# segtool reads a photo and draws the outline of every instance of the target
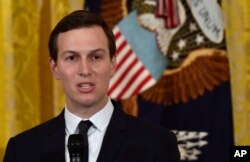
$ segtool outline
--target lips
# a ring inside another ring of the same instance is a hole
[[[86,92],[84,93],[88,92],[91,92],[94,88],[95,84],[91,82],[83,82],[85,83],[81,83],[77,84],[78,90],[81,92]]]
[[[85,82],[84,84],[80,84],[80,88],[89,88],[93,86],[93,84],[88,83],[86,84]]]

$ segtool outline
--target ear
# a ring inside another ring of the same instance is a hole
[[[60,76],[58,70],[57,64],[54,60],[50,58],[49,62],[50,68],[51,71],[53,75],[56,79],[60,80]]]
[[[111,60],[111,77],[113,77],[115,73],[116,69],[116,56],[113,56]]]

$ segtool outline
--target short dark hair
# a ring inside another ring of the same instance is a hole
[[[116,47],[114,35],[112,31],[101,17],[92,12],[83,10],[78,10],[72,12],[61,19],[52,31],[49,38],[49,44],[48,44],[50,56],[56,63],[57,59],[58,51],[57,43],[57,39],[59,34],[65,32],[75,29],[85,27],[100,26],[103,30],[107,38],[110,56],[111,59],[115,54],[116,52]]]

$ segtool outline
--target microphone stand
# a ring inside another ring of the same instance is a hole
[[[84,152],[84,139],[83,135],[79,134],[73,134],[69,136],[68,143],[68,147],[70,158],[70,162],[83,162]]]

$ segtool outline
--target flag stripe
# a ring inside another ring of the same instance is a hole
[[[170,26],[171,28],[174,22],[173,21],[173,2],[172,4],[173,0],[168,0],[167,3],[168,8],[167,8],[169,16],[167,17],[169,20]]]
[[[122,77],[123,72],[127,69],[129,65],[136,57],[136,55],[132,53],[130,57],[128,57],[126,61],[122,64],[121,65],[120,67],[116,69],[116,73],[115,74],[111,80],[111,85],[115,84],[116,81],[121,77]]]
[[[140,90],[140,92],[142,92],[153,86],[157,81],[158,80],[156,80],[152,77],[150,73],[147,74],[152,78],[147,82],[145,82],[145,86],[144,84]]]
[[[127,90],[125,94],[120,98],[123,99],[130,97],[131,96],[132,96],[135,90],[141,83],[145,78],[146,77],[149,75],[151,76],[149,72],[146,70],[145,70],[139,74],[136,78],[136,79]],[[156,81],[155,80],[151,78],[149,82],[146,83],[140,91],[140,92],[137,93],[139,93],[148,88],[152,86],[152,85],[156,83]]]
[[[130,78],[134,76],[136,70],[140,68],[143,65],[140,63],[136,63],[138,64],[134,64],[136,65],[132,67],[134,68],[129,69],[129,71],[126,76],[122,78],[121,82],[120,82],[118,87],[117,87],[113,90],[112,95],[117,97],[122,90],[124,86],[125,87],[127,83],[130,79]],[[126,68],[129,66],[124,66],[127,67],[123,69],[123,70],[127,70],[129,68]],[[119,74],[122,75],[124,71],[123,71]],[[117,81],[117,80],[113,83],[115,84]],[[120,78],[122,77],[118,77],[118,79]]]
[[[128,50],[126,54],[117,64],[117,69],[121,69],[120,68],[124,63],[131,55],[132,54],[132,50],[130,48],[129,51]]]
[[[178,5],[177,1],[170,0],[166,0],[167,3],[166,8],[167,6],[168,15],[165,20],[166,26],[167,27],[172,28],[177,26],[177,24],[178,26],[180,22],[179,21]]]
[[[117,97],[118,99],[122,98],[122,97],[126,91],[130,88],[132,84],[136,79],[143,71],[144,69],[145,71],[145,69],[142,65],[130,79],[127,83],[126,85],[122,90]]]
[[[134,91],[131,96],[133,96],[140,92],[143,87],[144,86],[146,86],[144,85],[152,79],[152,76],[150,74],[140,83],[139,87],[138,85],[137,87]]]
[[[122,49],[126,46],[127,46],[127,42],[126,41],[122,41],[120,45],[116,46],[118,47],[117,50],[117,56],[119,54]]]
[[[122,34],[120,33],[122,32],[117,31],[117,32],[114,31],[115,36],[114,34],[115,38],[116,41]]]
[[[141,91],[146,86],[150,86],[154,83],[156,82],[150,73],[145,67],[131,47],[124,36],[123,35],[118,26],[116,26],[113,30],[115,36],[117,49],[117,55],[116,60],[117,62],[116,71],[115,75],[111,78],[108,94],[111,98],[118,99],[129,98],[132,94],[135,95]],[[147,78],[150,76],[150,79]]]
[[[126,77],[126,78],[123,79],[121,84],[119,86],[113,93],[117,98],[118,100],[118,95],[123,91],[125,86],[129,84],[128,83],[131,79],[134,75],[135,77],[135,73],[139,68],[140,70],[141,64],[136,64],[134,68],[133,66],[133,69],[131,69]],[[134,83],[129,85],[131,86],[129,87],[127,90],[126,88],[126,92],[134,86],[131,85],[134,85]],[[135,86],[137,86],[136,84]],[[131,97],[130,95],[129,97]],[[119,99],[121,99],[120,97]]]
[[[121,67],[118,69],[116,69],[116,73],[115,74],[111,80],[111,85],[116,84],[115,83],[118,79],[122,77],[123,72],[127,69],[129,65],[136,57],[136,56],[133,52],[131,55],[127,60],[128,61],[125,61],[122,65],[121,63]],[[109,86],[111,87],[113,86]]]
[[[156,9],[157,13],[157,16],[163,16],[164,14],[164,9],[163,0],[158,0],[157,5],[157,11]]]
[[[133,66],[138,62],[138,58],[135,58],[133,61],[133,63],[132,61],[128,67],[127,69],[126,67],[126,71],[125,69],[120,77],[112,87],[110,88],[109,93],[113,93],[111,92],[121,83],[123,78],[126,77],[126,76],[128,73],[130,69],[132,69]]]

